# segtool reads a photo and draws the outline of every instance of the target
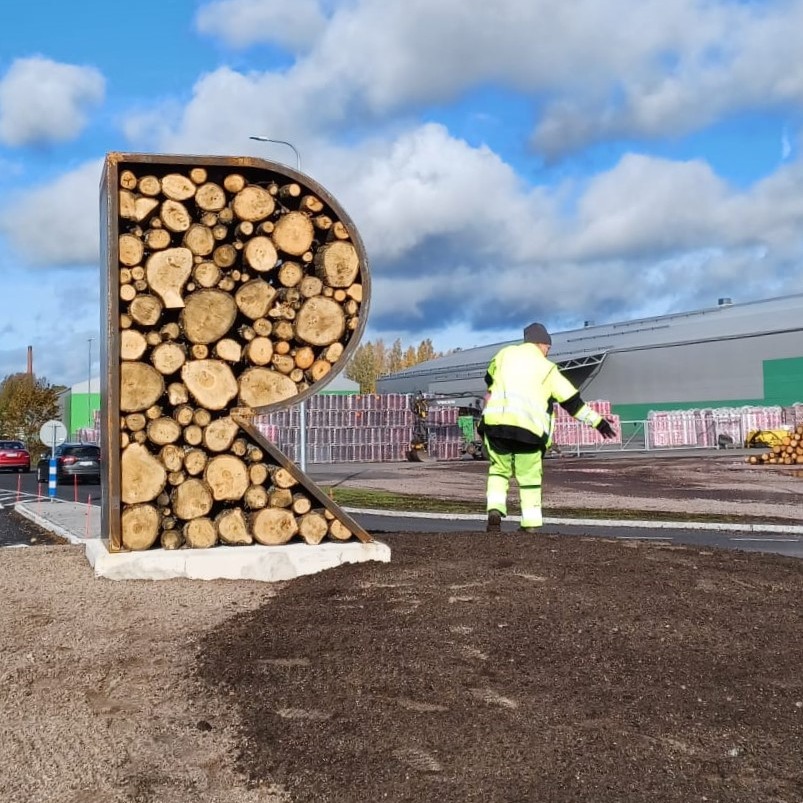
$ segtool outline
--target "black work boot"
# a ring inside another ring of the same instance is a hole
[[[486,529],[486,533],[501,533],[501,521],[502,515],[500,511],[496,510],[490,510],[488,513],[488,517]]]

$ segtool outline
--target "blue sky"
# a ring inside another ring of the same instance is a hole
[[[368,251],[373,291],[366,338],[415,344],[429,337],[437,349],[482,345],[518,337],[524,325],[539,318],[553,330],[711,306],[724,295],[738,302],[803,291],[803,167],[799,150],[803,106],[803,0],[572,0],[348,0],[142,0],[136,6],[87,0],[71,4],[14,4],[5,10],[0,40],[0,261],[4,309],[0,322],[0,376],[24,369],[30,344],[36,373],[55,383],[73,384],[98,371],[99,336],[98,191],[102,158],[109,151],[258,156],[295,165],[295,155],[287,146],[250,141],[252,133],[292,142],[301,154],[303,171],[334,194],[356,224]]]

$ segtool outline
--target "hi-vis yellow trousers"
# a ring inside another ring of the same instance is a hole
[[[510,479],[515,478],[519,487],[522,516],[521,527],[539,527],[543,525],[542,500],[543,455],[541,451],[521,453],[496,452],[491,441],[486,437],[484,440],[486,452],[490,460],[487,482],[487,510],[497,510],[503,515],[507,515],[507,499]]]

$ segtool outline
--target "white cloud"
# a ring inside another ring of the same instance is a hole
[[[37,56],[15,60],[0,82],[0,141],[12,146],[64,141],[72,139],[79,135],[86,124],[88,111],[104,99],[105,81],[100,72],[93,68],[60,63]]]
[[[55,267],[92,264],[97,265],[99,260],[99,186],[102,164],[99,160],[93,160],[57,178],[51,183],[17,194],[6,203],[0,216],[0,230],[14,247],[30,264]]]
[[[279,0],[216,0],[199,8],[196,19],[196,26],[199,32],[219,38],[232,48],[245,48],[258,43],[272,42],[295,50],[307,50],[325,28],[326,20],[318,2],[314,0],[294,0],[290,3]]]

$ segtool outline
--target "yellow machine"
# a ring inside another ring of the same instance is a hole
[[[783,445],[784,438],[790,438],[790,432],[785,429],[766,429],[764,430],[753,430],[749,432],[745,440],[745,446],[749,448],[760,447],[771,447]]]

